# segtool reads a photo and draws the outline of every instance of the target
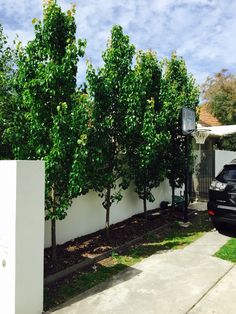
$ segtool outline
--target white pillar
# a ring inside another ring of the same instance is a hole
[[[44,237],[44,184],[45,180],[44,169],[44,162],[40,161],[0,161],[0,313],[7,314],[41,314],[43,310],[43,259]]]

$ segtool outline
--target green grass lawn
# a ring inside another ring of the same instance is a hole
[[[202,212],[193,218],[193,224],[187,228],[182,228],[176,223],[174,223],[168,228],[160,234],[150,233],[144,238],[142,242],[128,249],[125,253],[121,254],[114,252],[111,257],[98,263],[94,269],[91,268],[83,272],[75,273],[71,276],[59,281],[55,284],[45,287],[44,300],[46,310],[64,302],[75,295],[83,292],[108,279],[112,276],[124,270],[145,258],[157,252],[182,248],[199,238],[207,231],[211,230],[212,228],[211,224],[209,223],[207,213]]]
[[[232,238],[213,255],[222,259],[230,261],[234,263],[236,263],[236,239],[234,238]]]

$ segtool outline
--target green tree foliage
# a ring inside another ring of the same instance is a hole
[[[168,132],[165,128],[165,120],[161,112],[160,96],[161,76],[161,68],[154,52],[139,52],[133,75],[134,75],[133,84],[129,84],[132,90],[130,93],[135,95],[133,101],[129,103],[129,108],[127,112],[126,123],[127,123],[126,130],[127,135],[126,139],[129,170],[130,176],[134,181],[136,189],[135,190],[138,195],[143,201],[145,215],[147,219],[147,200],[152,202],[155,200],[151,190],[155,187],[159,186],[160,182],[165,178],[164,152],[168,143]]]
[[[208,107],[213,115],[223,124],[236,124],[236,77],[228,72],[227,70],[223,69],[212,77],[208,77],[202,88],[203,90],[203,96],[205,100],[208,104]],[[221,113],[224,112],[224,114]]]
[[[170,133],[170,142],[166,149],[167,173],[167,177],[172,188],[172,205],[174,202],[174,191],[176,187],[181,187],[184,182],[184,177],[185,138],[182,133],[181,124],[181,109],[184,107],[195,109],[199,99],[199,90],[192,76],[187,73],[186,65],[183,58],[179,57],[173,52],[171,59],[165,61],[161,92],[161,98],[163,103],[163,107],[162,109],[166,118],[166,128]],[[189,163],[191,160],[191,145],[189,145]]]
[[[166,173],[173,189],[182,185],[184,177],[184,138],[181,130],[180,113],[183,106],[194,108],[198,101],[198,90],[192,76],[188,75],[184,60],[173,54],[171,60],[166,60],[163,67],[164,71],[163,78],[161,66],[153,52],[139,52],[135,68],[132,67],[135,49],[120,26],[114,26],[103,57],[104,65],[96,71],[90,64],[87,73],[88,87],[76,88],[77,65],[80,57],[84,56],[85,42],[81,40],[76,40],[75,8],[63,13],[55,0],[44,0],[43,21],[33,20],[35,34],[34,39],[27,44],[25,48],[19,42],[17,46],[17,72],[14,82],[14,89],[11,78],[15,75],[11,50],[6,47],[6,40],[0,27],[0,126],[1,136],[10,143],[16,159],[40,159],[46,161],[46,218],[51,220],[53,258],[55,263],[56,255],[56,220],[64,218],[73,197],[86,193],[91,187],[103,198],[102,203],[106,211],[106,231],[109,238],[110,210],[113,202],[122,200],[122,189],[129,187],[130,179],[134,180],[138,196],[143,200],[145,213],[147,208],[146,202],[154,200],[151,190],[163,180]],[[5,102],[12,98],[8,107]]]
[[[76,84],[77,64],[80,56],[83,56],[85,44],[82,40],[76,41],[76,28],[74,16],[75,11],[74,7],[65,14],[54,0],[44,2],[43,21],[34,20],[35,36],[33,40],[28,43],[24,50],[18,44],[18,73],[16,81],[18,89],[18,96],[14,119],[8,131],[10,140],[13,147],[15,158],[20,159],[38,159],[45,160],[46,174],[46,218],[51,220],[53,257],[54,263],[56,258],[56,220],[66,217],[66,211],[73,197],[86,192],[86,185],[83,181],[84,170],[78,166],[79,161],[83,166],[87,154],[85,145],[89,123],[89,101],[87,95],[76,91]],[[75,189],[74,184],[78,185]]]
[[[124,35],[121,26],[114,26],[111,33],[111,37],[108,42],[106,51],[103,54],[104,66],[97,71],[90,65],[88,68],[87,76],[89,91],[94,100],[94,105],[92,129],[89,140],[89,160],[88,164],[92,165],[91,174],[91,180],[94,190],[98,192],[103,199],[103,206],[106,211],[106,225],[107,237],[109,238],[110,209],[113,202],[121,200],[121,186],[117,186],[117,180],[121,178],[123,172],[124,162],[124,144],[125,117],[130,96],[127,92],[130,81],[130,74],[132,71],[132,61],[135,51],[134,46],[130,44],[128,36]]]
[[[231,134],[233,135],[223,136],[221,137],[219,143],[217,145],[218,149],[233,151],[236,151],[236,136],[235,134]]]
[[[8,159],[12,157],[11,147],[5,142],[5,134],[6,130],[9,126],[9,122],[12,115],[13,103],[14,105],[16,95],[15,94],[14,86],[13,81],[15,72],[14,70],[15,54],[13,50],[9,47],[7,43],[7,39],[3,32],[3,28],[0,24],[0,159]]]

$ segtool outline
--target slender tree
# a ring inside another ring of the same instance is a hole
[[[174,203],[175,188],[183,186],[185,174],[184,173],[185,141],[181,125],[181,111],[184,106],[195,110],[199,100],[199,89],[195,82],[194,78],[188,74],[185,62],[182,58],[173,53],[170,60],[165,60],[164,69],[164,73],[162,81],[161,95],[161,99],[163,103],[163,110],[167,118],[166,122],[166,126],[170,133],[170,142],[166,150],[167,172],[167,177],[172,188],[172,206]],[[191,161],[191,152],[192,148],[189,144],[188,160]]]
[[[124,137],[125,119],[128,100],[130,96],[127,92],[130,75],[132,71],[132,61],[135,51],[134,46],[130,44],[128,36],[123,34],[123,29],[119,26],[113,26],[111,34],[111,39],[108,41],[107,48],[103,55],[104,66],[96,72],[91,65],[88,68],[87,77],[89,90],[90,94],[94,101],[93,122],[92,126],[93,130],[88,141],[89,143],[89,163],[92,167],[91,176],[91,180],[93,187],[103,199],[103,206],[106,211],[106,221],[105,225],[107,238],[109,238],[110,209],[113,202],[121,200],[121,186],[117,187],[117,182],[121,177],[124,165],[122,152],[124,145]]]
[[[155,199],[151,191],[155,186],[156,188],[165,177],[165,168],[164,151],[168,143],[168,132],[165,128],[165,119],[161,112],[160,94],[161,78],[161,68],[154,52],[148,52],[139,52],[134,72],[133,87],[131,83],[130,85],[135,92],[135,102],[130,102],[130,106],[126,117],[127,125],[127,139],[126,137],[128,161],[130,176],[134,181],[137,194],[143,201],[143,206],[146,219],[147,217],[147,201],[153,202]],[[128,127],[129,124],[134,127]]]
[[[34,20],[35,38],[23,49],[18,44],[18,71],[17,80],[18,94],[17,105],[15,109],[15,115],[8,133],[13,147],[15,158],[20,159],[40,159],[45,160],[46,172],[46,218],[51,220],[52,254],[54,265],[56,261],[56,220],[64,218],[72,197],[76,194],[69,182],[73,182],[73,169],[76,163],[75,159],[86,155],[85,149],[81,142],[84,132],[84,118],[81,111],[88,98],[76,93],[76,84],[77,64],[84,51],[85,44],[82,40],[76,41],[76,28],[74,16],[75,8],[65,14],[54,0],[44,2],[43,21]],[[82,150],[79,156],[77,152],[79,146]],[[81,134],[80,124],[81,120],[83,126]]]

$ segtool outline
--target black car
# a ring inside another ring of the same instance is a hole
[[[209,189],[209,201],[207,205],[208,211],[210,218],[216,229],[221,229],[224,225],[228,224],[235,225],[236,229],[236,159],[231,162],[231,163],[224,165],[223,169],[216,177],[212,182]]]

